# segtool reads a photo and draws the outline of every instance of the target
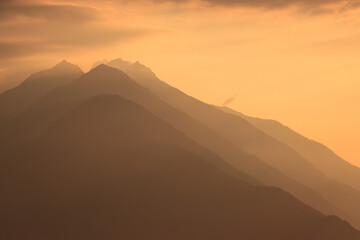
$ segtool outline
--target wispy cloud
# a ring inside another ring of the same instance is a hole
[[[205,3],[209,6],[215,6],[232,7],[236,6],[245,7],[257,8],[268,9],[278,9],[290,7],[296,7],[299,9],[315,9],[319,9],[319,12],[324,12],[325,9],[327,9],[326,6],[335,4],[338,5],[338,10],[340,9],[356,7],[357,8],[360,2],[359,0],[137,0],[140,2],[146,2],[161,3],[165,2],[184,3]],[[131,0],[136,3],[136,0]],[[316,11],[314,10],[314,14]]]
[[[95,8],[85,6],[66,4],[56,4],[44,3],[37,1],[20,1],[9,0],[0,2],[0,32],[7,33],[0,35],[0,60],[12,59],[42,54],[50,54],[56,52],[74,51],[89,48],[103,47],[111,44],[124,42],[157,32],[159,30],[155,30],[144,28],[126,28],[122,26],[114,25],[107,25],[102,17],[102,13]]]
[[[82,6],[69,5],[59,4],[44,4],[36,2],[29,1],[25,2],[11,1],[4,1],[0,3],[0,21],[13,20],[19,18],[25,18],[42,19],[48,21],[55,21],[78,22],[89,21],[98,19],[99,13],[96,9],[88,7]]]
[[[232,97],[228,99],[223,102],[222,106],[225,106],[223,107],[227,106],[232,103],[235,99],[236,98]]]

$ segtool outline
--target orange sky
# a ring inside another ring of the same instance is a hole
[[[49,1],[19,1],[3,0],[0,4],[0,78],[0,85],[10,81],[8,76],[16,70],[27,74],[31,69],[48,67],[65,58],[86,70],[98,59],[111,59],[119,57],[132,61],[139,61],[148,66],[163,80],[208,103],[222,105],[228,98],[235,98],[228,106],[248,115],[278,120],[308,137],[324,143],[346,160],[360,166],[360,150],[358,146],[360,135],[360,66],[360,7],[359,1],[323,0],[224,0],[184,1],[180,0],[136,1],[83,1],[79,0]]]

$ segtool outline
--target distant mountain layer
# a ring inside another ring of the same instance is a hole
[[[137,62],[132,64],[120,59],[115,59],[107,63],[107,65],[118,68],[126,73],[139,84],[148,89],[172,106],[180,110],[221,136],[237,148],[242,150],[248,154],[254,155],[263,162],[257,164],[250,169],[248,162],[243,164],[239,158],[228,161],[236,167],[262,181],[263,183],[280,187],[291,193],[303,201],[320,210],[327,213],[334,213],[350,221],[360,228],[360,210],[359,206],[360,198],[360,191],[344,184],[344,182],[325,174],[323,170],[317,167],[313,158],[308,159],[283,142],[262,131],[250,123],[241,116],[227,113],[215,107],[202,102],[186,94],[158,79],[154,73],[148,68]],[[317,192],[335,208],[319,202],[308,195],[311,190]],[[286,176],[280,178],[279,174],[266,170],[265,164],[278,170]],[[291,183],[291,179],[309,188],[310,190],[299,190],[299,187]]]
[[[340,182],[347,184],[355,189],[360,190],[360,168],[354,166],[342,159],[327,147],[319,143],[309,139],[303,136],[278,122],[273,120],[262,119],[250,117],[235,111],[228,108],[221,108],[225,111],[242,117],[259,129],[264,132],[282,142],[290,146],[305,158],[306,158],[325,174],[330,177]]]

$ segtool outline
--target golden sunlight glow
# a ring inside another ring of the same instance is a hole
[[[85,5],[84,1],[45,1],[56,6],[75,7],[63,15],[52,8],[46,11],[54,11],[40,18],[38,12],[24,14],[14,13],[15,17],[2,17],[0,28],[2,32],[7,32],[7,36],[1,35],[0,46],[3,55],[0,59],[0,69],[17,68],[34,63],[51,66],[63,58],[78,65],[87,72],[96,60],[120,58],[132,61],[138,61],[150,67],[159,78],[191,95],[211,104],[221,105],[230,98],[228,106],[247,115],[263,118],[275,119],[304,135],[325,144],[346,160],[360,166],[360,150],[357,146],[360,138],[360,80],[360,27],[359,9],[355,7],[351,8],[339,0],[337,4],[322,6],[315,9],[288,6],[279,8],[217,5],[197,1],[181,3],[183,1],[159,1],[155,3],[147,1],[88,1]],[[71,15],[73,11],[80,11],[76,16]],[[33,1],[41,5],[44,1]]]

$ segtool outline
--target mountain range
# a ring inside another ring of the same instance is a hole
[[[98,61],[90,72],[84,73],[77,66],[64,61],[50,69],[34,74],[18,86],[0,95],[0,161],[1,223],[1,239],[227,239],[355,239],[360,239],[360,232],[355,228],[360,228],[360,192],[357,185],[358,169],[338,157],[324,146],[307,139],[276,122],[248,117],[230,109],[213,106],[200,101],[163,82],[147,67],[137,62],[133,64],[119,59],[106,62]]]
[[[322,169],[323,168],[316,163],[320,161],[327,162],[333,162],[330,157],[325,158],[322,156],[309,157],[301,152],[296,150],[287,140],[279,140],[277,136],[273,136],[247,119],[228,111],[219,111],[220,109],[202,102],[186,94],[158,79],[152,71],[138,62],[131,64],[121,59],[116,59],[106,63],[108,65],[119,69],[123,71],[142,86],[150,90],[162,99],[176,108],[184,112],[223,137],[239,149],[258,158],[262,162],[251,169],[247,169],[250,165],[249,163],[243,164],[238,163],[240,158],[230,162],[239,169],[246,169],[247,172],[251,171],[251,175],[268,185],[280,187],[288,191],[303,201],[324,212],[339,215],[360,227],[360,210],[359,206],[360,198],[359,192],[354,185],[359,183],[354,179],[350,185],[345,176],[360,176],[359,172],[359,168],[355,167],[355,174],[349,174],[353,171],[346,170],[336,174],[344,177],[337,178]],[[283,173],[287,179],[282,179],[278,181],[279,174],[268,171],[264,172],[264,163]],[[314,196],[313,191],[320,194],[329,204],[324,203]],[[333,169],[344,169],[341,165],[344,161],[340,161],[340,164],[334,166]],[[314,156],[318,151],[313,151]],[[303,187],[298,187],[300,183]]]

